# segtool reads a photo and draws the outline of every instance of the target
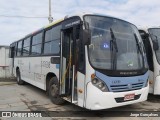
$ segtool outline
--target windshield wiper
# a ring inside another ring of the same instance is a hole
[[[138,50],[142,55],[142,49],[141,49],[139,41],[136,34],[134,32],[134,35],[138,49]]]
[[[115,70],[117,65],[117,54],[116,54],[118,51],[118,49],[115,35],[114,34],[112,28],[110,28],[110,30],[111,38],[112,38],[110,42],[110,48],[112,52],[111,55],[111,60],[112,64],[111,65],[111,69]]]
[[[143,66],[144,67],[145,66],[144,59],[144,55],[142,49],[142,48],[138,39],[137,35],[134,33],[134,35],[138,49],[138,50],[142,56]]]
[[[116,43],[116,38],[113,32],[112,28],[110,28],[110,32],[112,40],[111,39],[112,44],[114,47],[116,51],[117,52],[118,52],[117,41]]]

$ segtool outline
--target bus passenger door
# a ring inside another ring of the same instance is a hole
[[[15,46],[11,46],[10,49],[10,54],[9,52],[10,56],[10,73],[12,77],[14,73],[14,64],[15,50]]]
[[[73,103],[76,103],[77,101],[77,75],[76,58],[76,41],[77,43],[76,34],[76,30],[77,26],[75,26],[70,28],[69,28],[62,31],[61,34],[61,54],[60,71],[60,95],[65,98],[69,101]]]

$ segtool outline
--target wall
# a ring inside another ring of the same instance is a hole
[[[10,69],[9,64],[10,64],[9,57],[9,47],[5,46],[0,46],[0,78],[7,78],[11,77]]]

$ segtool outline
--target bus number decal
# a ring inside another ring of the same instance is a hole
[[[41,63],[42,67],[49,68],[50,68],[50,62],[48,61],[42,61]]]

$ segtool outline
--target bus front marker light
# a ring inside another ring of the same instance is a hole
[[[153,83],[152,80],[149,80],[149,84],[152,84]]]
[[[92,80],[96,77],[95,74],[92,74],[91,77]]]
[[[83,90],[81,89],[77,90],[80,92],[78,93],[83,93]]]

